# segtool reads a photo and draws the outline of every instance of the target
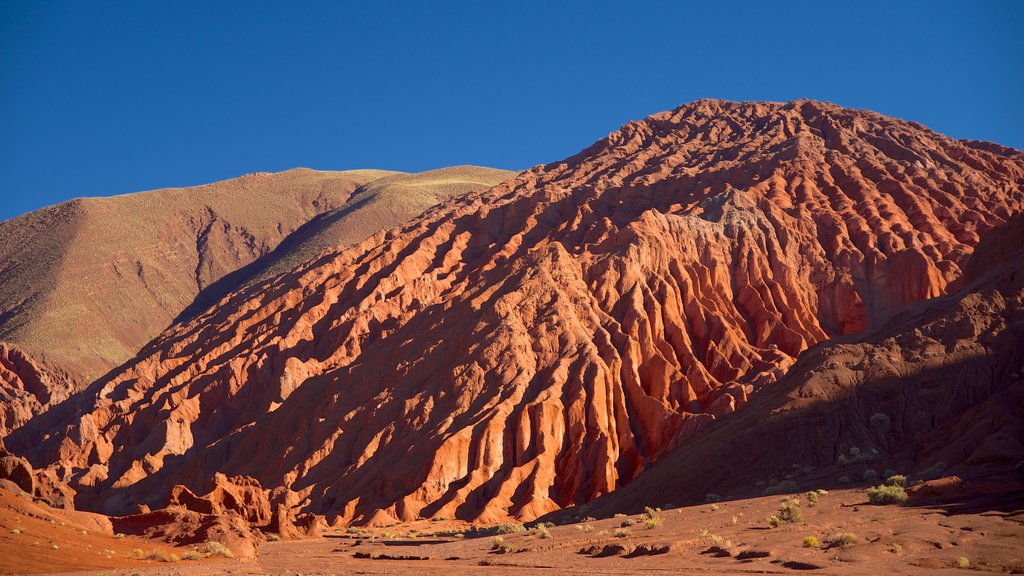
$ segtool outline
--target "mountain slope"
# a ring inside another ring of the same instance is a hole
[[[1009,468],[1024,459],[1024,308],[1024,214],[990,233],[968,266],[964,289],[958,294],[916,304],[882,328],[852,342],[824,344],[806,353],[784,379],[754,397],[746,408],[697,433],[632,484],[587,506],[585,514],[610,514],[671,502],[677,505],[703,501],[708,493],[730,496],[759,495],[766,479],[793,478],[807,489],[836,486],[840,475],[860,481],[866,469],[892,469],[918,478],[940,472],[970,475],[969,466]],[[849,454],[851,450],[871,456],[866,464]],[[930,472],[940,461],[945,466]]]
[[[380,171],[321,172],[299,169],[276,174],[255,174],[199,187],[163,190],[105,198],[78,198],[0,223],[0,340],[5,340],[88,381],[130,358],[144,343],[161,332],[203,287],[272,249],[284,236],[318,214],[339,207],[360,185],[391,173]]]
[[[192,188],[160,190],[109,198],[77,199],[0,223],[0,336],[9,341],[41,360],[85,383],[130,358],[186,309],[204,309],[232,289],[285,271],[324,250],[358,242],[376,232],[404,222],[444,198],[489,186],[513,176],[514,172],[467,166],[410,174],[373,170],[326,172],[298,169],[276,174],[263,173]]]
[[[473,166],[459,166],[411,174],[395,174],[374,180],[360,187],[339,207],[319,215],[287,237],[271,252],[221,279],[203,290],[192,304],[177,319],[185,320],[208,308],[230,292],[288,271],[326,250],[351,245],[363,240],[375,233],[408,221],[430,207],[446,199],[476,190],[490,187],[515,176],[516,172]]]
[[[108,379],[13,436],[8,445],[58,469],[79,488],[82,502],[111,512],[163,498],[175,482],[199,490],[213,471],[253,477],[298,509],[327,515],[334,522],[374,522],[436,515],[481,520],[537,516],[623,487],[702,424],[742,406],[753,391],[777,380],[806,348],[832,337],[878,327],[908,303],[942,294],[982,235],[1024,206],[1024,155],[1014,149],[949,139],[912,123],[806,100],[784,104],[701,101],[627,125],[570,159],[528,171],[503,184],[448,201],[402,227],[381,233],[347,250],[327,254],[286,275],[240,290],[191,322],[174,326]]]

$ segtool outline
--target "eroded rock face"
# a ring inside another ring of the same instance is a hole
[[[73,510],[75,492],[63,482],[57,478],[53,470],[35,470],[28,461],[5,450],[0,442],[0,482],[3,488],[13,493],[23,494],[27,497],[54,508]]]
[[[186,487],[179,485],[173,486],[167,506],[179,506],[194,511],[206,514],[224,514],[230,512],[236,513],[253,526],[266,526],[271,520],[271,505],[268,492],[261,487],[258,481],[244,476],[228,477],[217,472],[212,478],[210,491],[202,496],[198,496]]]
[[[8,343],[0,342],[0,439],[35,416],[55,404],[68,398],[76,390],[76,384],[69,376],[43,364],[20,348]]]
[[[916,304],[897,316],[891,323],[852,342],[824,344],[806,353],[783,379],[761,392],[739,413],[705,428],[666,456],[634,483],[575,512],[598,515],[642,510],[645,505],[702,503],[708,493],[736,496],[750,495],[756,484],[770,478],[792,477],[806,488],[835,486],[841,474],[859,481],[864,470],[890,468],[918,479],[983,470],[982,480],[967,487],[956,475],[929,481],[907,490],[916,499],[943,498],[966,492],[1004,497],[1020,486],[985,486],[988,477],[1011,468],[1024,458],[1024,258],[1024,214],[989,234],[965,267],[964,289],[956,294]],[[858,465],[854,454],[866,455],[869,461]]]
[[[263,486],[295,492],[292,510],[326,514],[331,524],[444,516],[485,521],[534,517],[617,490],[700,426],[747,403],[751,393],[778,380],[805,349],[830,337],[877,328],[907,303],[942,294],[982,234],[1024,206],[1024,155],[1015,150],[945,138],[918,125],[820,103],[761,104],[702,101],[631,123],[568,160],[533,169],[495,188],[449,201],[407,225],[322,258],[277,279],[239,291],[193,321],[168,330],[130,363],[83,395],[81,416],[64,416],[12,435],[19,448],[77,482],[91,482],[89,504],[114,512],[166,494],[175,483],[196,489],[214,470],[256,478]]]
[[[224,546],[234,558],[255,558],[258,554],[258,544],[264,538],[255,532],[241,516],[232,512],[221,514],[205,514],[180,508],[166,508],[149,512],[110,519],[116,532],[160,540],[178,546],[197,545],[201,547],[208,542],[217,542]]]

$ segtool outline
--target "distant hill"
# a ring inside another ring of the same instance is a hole
[[[278,173],[259,173],[202,186],[161,190],[110,197],[75,199],[0,223],[0,341],[10,342],[40,363],[82,382],[92,380],[136,354],[140,347],[167,327],[201,293],[232,273],[272,253],[285,238],[289,247],[259,267],[260,274],[271,274],[287,262],[298,261],[324,247],[352,243],[419,213],[442,197],[495,183],[514,173],[467,167],[442,170],[420,176],[379,170],[332,172],[296,169]],[[386,179],[372,189],[363,186]]]

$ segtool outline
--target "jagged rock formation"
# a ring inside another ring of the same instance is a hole
[[[0,223],[0,339],[7,340],[84,384],[134,356],[144,344],[165,329],[184,309],[209,306],[231,289],[285,271],[329,247],[345,246],[405,221],[446,197],[491,186],[515,174],[507,171],[465,166],[412,175],[371,169],[332,173],[299,168],[276,174],[260,173],[203,186],[162,190],[105,198],[80,198]]]
[[[587,506],[578,513],[606,515],[670,502],[677,505],[704,501],[709,492],[725,496],[759,495],[766,479],[794,477],[807,488],[840,486],[836,479],[843,476],[859,481],[865,469],[891,469],[920,478],[973,469],[1008,469],[1024,460],[1024,309],[1024,215],[990,233],[968,265],[961,293],[916,304],[885,326],[850,343],[826,343],[806,353],[782,380],[757,395],[746,408],[700,431],[629,486]],[[950,478],[909,491],[917,497],[934,495]]]
[[[0,342],[0,438],[50,407],[68,398],[76,389],[76,384],[70,376],[52,368],[46,366],[17,347],[7,343]]]
[[[16,495],[22,495],[52,508],[73,510],[75,491],[57,479],[52,470],[35,470],[27,460],[9,453],[0,443],[0,488]]]
[[[18,449],[75,482],[83,502],[114,512],[167,494],[173,484],[202,487],[212,471],[251,476],[267,487],[294,491],[296,511],[326,514],[329,521],[375,523],[434,515],[487,521],[516,516],[528,519],[611,492],[629,482],[702,425],[745,404],[753,391],[776,381],[805,349],[829,338],[877,328],[908,303],[942,294],[983,234],[1024,207],[1024,155],[1016,150],[944,137],[912,123],[806,100],[784,104],[702,101],[631,123],[568,160],[533,169],[496,187],[452,200],[405,225],[233,294],[192,321],[171,328],[131,361],[78,398],[11,436]]]

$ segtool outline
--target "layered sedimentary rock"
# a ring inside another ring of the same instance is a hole
[[[949,139],[912,123],[806,100],[784,104],[701,101],[627,125],[570,159],[530,170],[496,187],[450,200],[410,223],[231,295],[190,322],[170,328],[130,362],[34,426],[22,428],[8,442],[76,483],[83,503],[110,511],[128,510],[139,501],[163,499],[175,483],[199,491],[213,472],[253,477],[264,487],[292,491],[295,511],[325,514],[331,522],[382,522],[440,516],[486,521],[513,517],[530,518],[611,492],[629,482],[702,425],[743,405],[755,390],[770,387],[808,347],[827,339],[878,328],[907,303],[940,295],[961,276],[961,265],[984,233],[1024,206],[1024,154],[994,145]]]

